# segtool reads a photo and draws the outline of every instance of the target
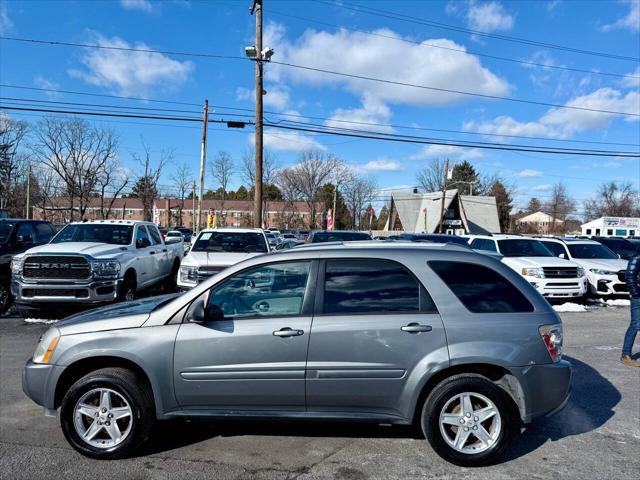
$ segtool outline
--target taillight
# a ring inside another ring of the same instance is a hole
[[[553,362],[559,362],[562,356],[563,338],[563,332],[561,323],[554,325],[544,325],[539,327],[539,332],[545,344]]]

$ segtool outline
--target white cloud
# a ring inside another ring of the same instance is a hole
[[[265,148],[275,151],[282,151],[299,152],[311,150],[316,150],[327,151],[326,147],[319,142],[312,136],[303,134],[298,132],[288,131],[286,132],[269,130],[264,132],[263,140]],[[252,145],[254,142],[254,136],[250,135],[249,141]]]
[[[609,161],[609,162],[603,164],[604,167],[609,168],[618,168],[622,166],[622,164],[618,162],[613,161]]]
[[[290,104],[290,97],[288,88],[274,85],[265,87],[267,94],[263,96],[263,102],[265,106],[281,111],[287,110]],[[249,89],[242,87],[238,87],[236,90],[236,96],[237,100],[255,100],[255,89]]]
[[[480,158],[484,156],[480,149],[474,148],[465,148],[456,146],[444,145],[426,145],[417,153],[410,157],[411,160],[422,160],[432,158],[444,158],[464,160],[470,160]]]
[[[550,138],[566,139],[579,132],[599,130],[608,126],[613,119],[623,117],[628,121],[637,121],[638,117],[623,116],[619,114],[560,108],[552,108],[537,120],[528,122],[520,122],[509,116],[501,116],[487,122],[466,122],[462,125],[465,130],[500,135],[511,135],[540,136]],[[640,93],[632,91],[624,95],[618,90],[607,87],[597,90],[587,95],[580,96],[568,101],[565,105],[578,107],[627,113],[640,114]]]
[[[517,174],[517,176],[522,177],[528,178],[534,177],[538,177],[542,176],[543,173],[541,171],[530,169],[524,169]]]
[[[370,161],[365,164],[361,165],[357,165],[353,166],[353,169],[358,172],[366,172],[364,173],[373,172],[398,172],[404,170],[402,164],[396,161],[385,158],[381,158],[379,159]]]
[[[563,1],[561,0],[549,0],[545,5],[545,9],[549,12],[553,12],[557,7],[563,3]]]
[[[631,88],[635,88],[640,87],[640,66],[638,66],[635,71],[628,73],[629,77],[626,77],[621,80],[621,84],[625,87]]]
[[[142,11],[148,13],[152,13],[154,10],[154,6],[151,1],[147,0],[119,0],[122,7],[128,10],[137,10]]]
[[[254,98],[254,95],[255,89],[251,90],[243,87],[238,87],[236,90],[236,99],[240,101],[245,100],[249,100]]]
[[[389,107],[375,98],[366,93],[362,99],[362,108],[348,109],[344,109],[340,108],[334,111],[329,120],[325,121],[325,125],[330,127],[359,129],[387,133],[393,132],[393,128],[387,125],[363,125],[349,122],[361,122],[364,124],[388,124],[391,117],[391,111]]]
[[[528,190],[544,192],[545,191],[550,191],[553,187],[553,185],[549,184],[541,184],[532,187]]]
[[[40,75],[39,75],[34,78],[34,84],[39,88],[47,90],[60,90],[60,85],[53,81],[47,79]],[[50,98],[55,98],[60,96],[60,93],[53,91],[48,91],[44,93]]]
[[[471,0],[466,14],[467,25],[472,29],[484,32],[505,31],[511,30],[514,24],[514,17],[506,11],[500,2],[494,1],[481,3]]]
[[[316,68],[390,80],[399,82],[494,95],[506,95],[510,89],[509,83],[484,67],[476,56],[437,48],[429,48],[356,32],[341,30],[331,33],[323,31],[307,30],[301,37],[291,41],[286,40],[284,27],[278,24],[271,23],[266,27],[265,44],[275,49],[274,60],[301,65],[311,65]],[[277,81],[287,78],[307,86],[340,86],[362,98],[376,98],[380,103],[401,104],[417,106],[453,104],[470,99],[465,95],[410,87],[322,73],[272,64],[270,68],[270,75]],[[428,39],[424,43],[462,50],[466,48],[448,39]],[[379,29],[374,32],[388,37],[403,38],[390,29]]]
[[[601,30],[606,32],[617,29],[628,29],[634,32],[640,31],[640,1],[636,0],[620,0],[629,5],[629,13],[616,21],[616,22],[602,26]]]
[[[175,89],[186,82],[194,68],[193,64],[189,61],[179,62],[163,54],[114,50],[91,50],[84,55],[81,60],[87,70],[71,69],[69,75],[81,79],[90,84],[107,88],[122,95],[138,95],[145,96],[160,89],[166,90]],[[108,38],[93,32],[93,42],[102,46],[127,48],[150,49],[147,45],[141,42],[130,44],[118,37]]]
[[[0,4],[0,33],[4,33],[10,30],[14,25],[8,14],[8,11],[5,4]]]

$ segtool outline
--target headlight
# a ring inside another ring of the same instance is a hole
[[[40,341],[33,356],[33,363],[44,364],[49,363],[51,357],[54,352],[60,338],[60,331],[54,327],[48,330],[43,336]]]
[[[190,266],[186,265],[180,267],[180,281],[187,283],[197,283],[198,277],[198,266]]]
[[[580,267],[577,268],[577,273],[578,277],[583,277],[585,275],[585,271],[584,268]]]
[[[95,277],[106,278],[112,278],[117,276],[120,271],[121,267],[120,263],[115,260],[95,260],[91,262],[91,266],[93,273]]]
[[[590,272],[599,275],[615,275],[618,273],[616,272],[607,270],[599,269],[590,269]]]
[[[542,268],[523,268],[520,273],[524,276],[530,276],[538,278],[544,278],[544,272]]]
[[[11,261],[10,267],[12,274],[19,275],[22,273],[24,261],[24,258],[18,258],[14,257]]]

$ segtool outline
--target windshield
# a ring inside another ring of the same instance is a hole
[[[498,246],[501,254],[506,257],[550,257],[554,256],[540,241],[527,239],[509,239],[507,240],[498,240]]]
[[[5,222],[1,222],[0,225],[0,243],[6,243],[9,239],[9,237],[13,228],[14,224]]]
[[[121,245],[127,245],[131,244],[133,229],[133,225],[113,224],[70,224],[63,228],[51,241],[51,243],[80,242],[103,243]]]
[[[192,251],[212,252],[241,253],[264,253],[268,252],[268,248],[265,242],[264,236],[260,233],[252,232],[203,232],[197,239],[195,244],[192,248]]]
[[[636,249],[632,243],[624,239],[608,239],[600,242],[603,244],[615,253],[620,255],[624,259],[629,259],[636,253]]]
[[[318,232],[314,234],[312,239],[312,243],[320,243],[329,242],[348,241],[371,240],[371,236],[366,233],[362,232],[334,232],[330,231],[328,232]]]
[[[600,244],[569,244],[568,247],[572,257],[574,258],[589,259],[618,259],[617,255],[608,248]]]

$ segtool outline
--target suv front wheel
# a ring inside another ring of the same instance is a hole
[[[460,466],[480,466],[495,462],[502,454],[519,428],[520,420],[513,403],[505,391],[481,375],[464,374],[452,377],[442,382],[435,387],[424,404],[421,417],[422,430],[434,450],[444,459]]]

